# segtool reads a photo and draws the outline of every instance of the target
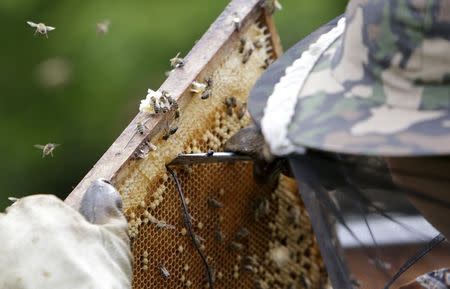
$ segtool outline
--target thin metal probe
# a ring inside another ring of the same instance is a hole
[[[230,152],[215,152],[211,153],[200,153],[184,154],[180,154],[166,166],[185,165],[195,164],[210,163],[230,162],[241,161],[251,161],[252,159],[250,156],[242,155]]]

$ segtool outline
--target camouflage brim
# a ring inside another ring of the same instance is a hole
[[[363,44],[362,33],[360,33],[360,44],[354,39],[345,39],[344,32],[358,34],[357,31],[348,31],[344,29],[356,29],[345,25],[345,17],[338,17],[295,45],[270,67],[254,86],[249,98],[249,109],[252,116],[261,129],[272,153],[276,155],[287,155],[293,153],[301,153],[305,147],[341,153],[386,156],[425,156],[450,154],[450,82],[425,84],[417,82],[406,85],[399,77],[400,73],[393,72],[388,69],[379,75],[368,76],[361,72],[366,64],[357,57],[355,62],[337,62],[346,54],[369,53]],[[361,21],[362,13],[353,15],[351,21]]]

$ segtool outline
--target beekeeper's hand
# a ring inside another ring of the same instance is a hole
[[[277,182],[279,174],[282,173],[288,176],[293,177],[287,161],[285,158],[276,158],[270,154],[268,147],[260,130],[255,125],[251,125],[240,130],[227,140],[224,146],[224,151],[229,152],[233,152],[238,154],[250,156],[253,160],[253,174],[254,178],[257,183],[270,184]]]
[[[34,195],[20,199],[8,208],[5,213],[0,214],[0,288],[13,288],[18,289],[41,288],[76,289],[74,288],[117,289],[131,288],[131,255],[127,230],[127,223],[122,213],[122,204],[120,196],[113,186],[103,180],[98,180],[93,182],[78,205],[79,212],[54,196],[50,195]]]

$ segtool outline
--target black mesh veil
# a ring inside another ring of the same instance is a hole
[[[427,224],[430,229],[426,233],[417,224],[417,220],[426,223],[425,218],[438,228],[443,228],[446,223],[429,217],[435,214],[450,214],[450,204],[445,192],[450,190],[450,172],[444,170],[450,163],[450,158],[417,158],[400,162],[403,166],[393,165],[399,162],[395,159],[388,159],[379,157],[336,154],[314,150],[307,150],[304,154],[289,157],[292,172],[300,185],[300,194],[311,217],[312,224],[334,289],[356,287],[357,277],[349,268],[346,255],[339,245],[343,235],[364,253],[368,270],[375,270],[382,273],[384,288],[387,288],[420,259],[430,258],[428,252],[437,245],[443,246],[444,236]],[[407,251],[406,256],[391,256],[397,259],[394,265],[384,261],[386,244],[379,244],[379,240],[391,240],[399,251]],[[409,200],[415,200],[413,204],[425,204],[424,218]],[[387,236],[384,227],[396,227],[395,233]],[[363,233],[353,224],[361,224],[366,228]],[[432,168],[427,165],[434,162],[445,165]],[[410,240],[402,245],[403,235],[407,235]],[[405,245],[413,238],[415,246]],[[368,285],[364,283],[364,288],[379,288]],[[382,226],[374,226],[374,219]],[[432,265],[434,260],[427,260]],[[437,268],[430,267],[430,271]]]

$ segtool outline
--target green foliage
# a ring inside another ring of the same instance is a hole
[[[168,60],[179,51],[185,55],[229,2],[222,0],[201,0],[137,1],[97,0],[61,1],[39,0],[1,0],[0,5],[0,23],[2,28],[2,41],[0,47],[0,134],[2,138],[0,145],[1,158],[0,167],[0,209],[8,204],[7,196],[19,197],[33,193],[52,193],[64,198],[95,163],[137,112],[139,100],[145,96],[147,88],[157,89],[165,78],[164,73],[169,69]],[[276,15],[277,28],[286,49],[320,25],[343,12],[345,1],[327,0],[306,1],[283,0],[284,9]],[[26,24],[28,20],[38,23],[43,22],[56,28],[47,39],[41,35],[33,36],[33,29]],[[41,158],[41,153],[32,146],[50,142],[63,144],[54,151],[54,157]],[[111,21],[110,31],[105,35],[96,35],[96,24],[106,19]],[[48,67],[59,72],[55,76],[67,75],[61,80],[43,80],[43,72]],[[45,62],[55,57],[56,61]]]

